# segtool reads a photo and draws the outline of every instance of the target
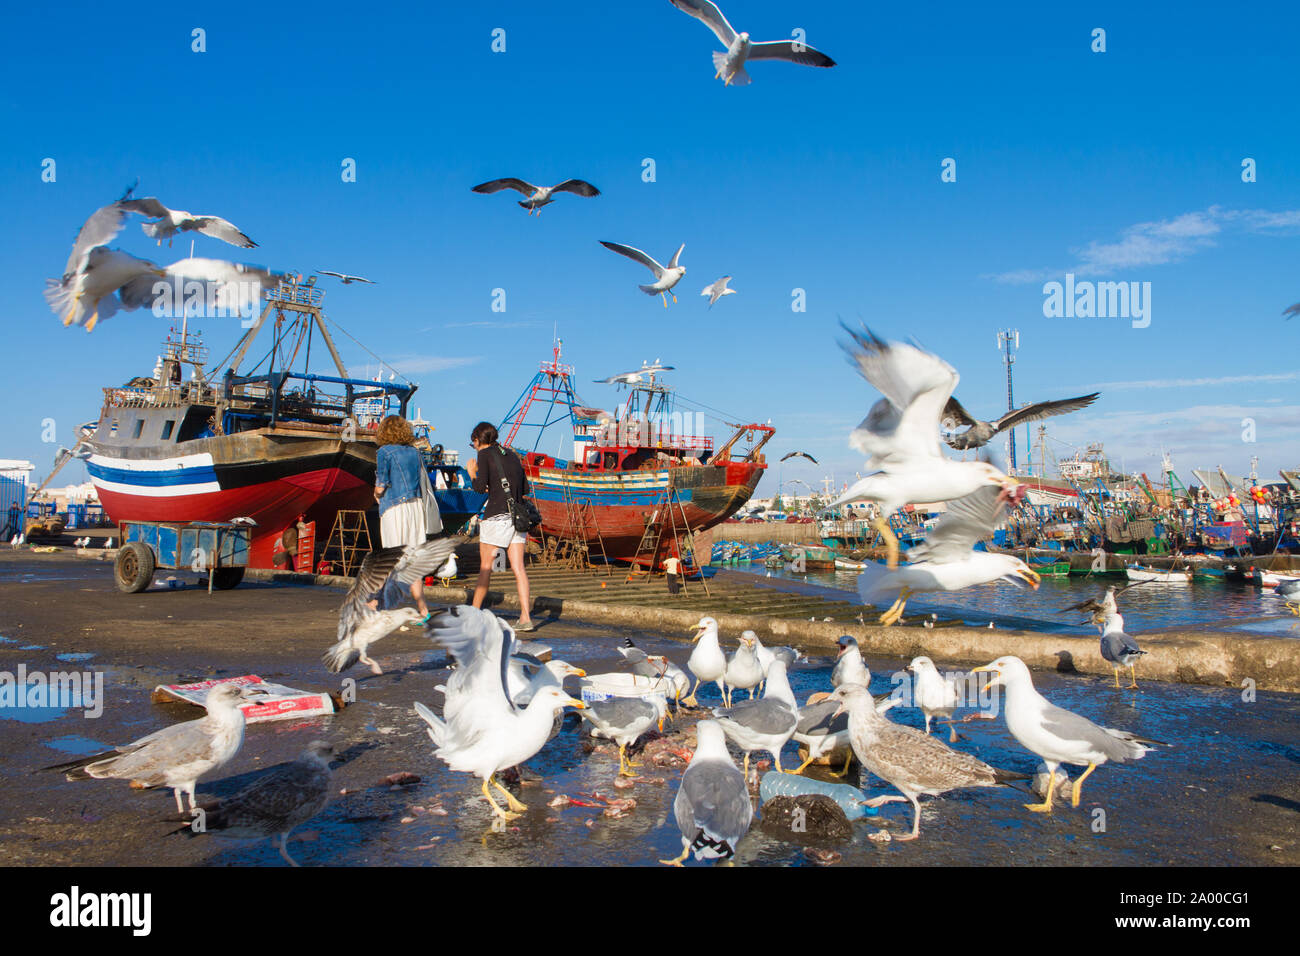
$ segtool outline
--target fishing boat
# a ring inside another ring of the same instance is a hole
[[[556,343],[551,360],[545,360],[498,428],[504,443],[520,454],[542,521],[541,536],[583,542],[588,553],[596,558],[654,566],[665,556],[691,551],[693,536],[727,519],[746,505],[767,466],[761,450],[774,433],[772,426],[753,423],[734,426],[735,432],[716,449],[712,438],[692,433],[684,424],[697,414],[677,412],[675,391],[663,381],[663,373],[672,369],[655,363],[616,378],[629,389],[624,403],[612,414],[582,402],[575,391],[572,366],[561,362],[561,343]],[[557,426],[572,431],[572,458],[539,449],[547,430]]]
[[[1192,580],[1192,575],[1191,571],[1163,570],[1140,566],[1135,564],[1126,568],[1126,577],[1132,581],[1168,584],[1190,584]]]
[[[163,344],[153,374],[106,389],[99,419],[82,426],[79,445],[67,454],[83,458],[107,515],[115,522],[252,521],[249,567],[292,567],[294,548],[281,539],[301,519],[319,524],[322,544],[339,510],[365,511],[373,506],[378,423],[386,413],[405,414],[416,385],[351,378],[338,353],[322,310],[322,295],[312,276],[305,283],[290,278],[266,293],[265,307],[228,355],[214,365],[225,373],[209,372],[209,353],[198,333],[190,332],[188,316]],[[239,371],[260,331],[269,325],[273,340],[267,354],[244,374]],[[311,373],[309,363],[313,345],[328,352],[337,375]],[[302,370],[292,370],[301,357]]]

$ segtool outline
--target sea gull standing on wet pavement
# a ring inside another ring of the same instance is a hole
[[[859,333],[845,327],[853,339],[843,347],[862,377],[885,396],[872,406],[866,419],[851,432],[849,445],[870,457],[866,466],[874,472],[861,479],[829,505],[830,509],[857,500],[873,500],[879,511],[872,524],[885,541],[891,571],[898,565],[898,542],[889,525],[889,517],[905,504],[947,502],[992,484],[1008,492],[1019,483],[988,462],[957,462],[942,456],[939,438],[939,416],[959,378],[952,366],[936,356],[909,344],[884,342],[868,330]]]
[[[684,247],[684,242],[679,248],[670,261],[667,267],[663,266],[643,251],[627,245],[600,240],[601,244],[607,248],[647,267],[655,275],[655,283],[638,286],[642,291],[652,296],[658,294],[663,298],[664,307],[668,308],[667,296],[671,294],[675,304],[677,299],[671,291],[686,273],[686,268],[677,264]]]
[[[514,189],[529,198],[517,203],[522,207],[528,210],[530,217],[535,211],[539,217],[541,208],[555,201],[551,196],[556,193],[568,192],[580,196],[589,198],[600,195],[600,191],[593,185],[583,180],[572,178],[550,187],[537,186],[517,178],[507,177],[486,182],[472,187],[473,192],[481,194],[489,194],[505,189]]]
[[[949,592],[1006,579],[1014,583],[1024,582],[1036,591],[1041,577],[1022,560],[1012,555],[976,550],[977,544],[992,535],[1004,511],[1002,492],[990,485],[948,503],[948,509],[926,535],[924,542],[909,550],[907,566],[891,570],[876,562],[867,562],[858,579],[858,590],[864,604],[876,604],[891,595],[897,596],[893,605],[879,617],[881,625],[891,626],[901,618],[909,598],[913,593],[933,591]]]
[[[338,619],[337,642],[325,652],[323,659],[329,671],[335,673],[345,671],[358,661],[369,666],[375,675],[383,674],[382,668],[367,655],[368,647],[405,624],[413,624],[425,619],[426,614],[413,607],[391,607],[403,598],[401,585],[409,586],[440,568],[463,539],[456,537],[446,537],[413,545],[379,549],[367,555],[340,609]],[[372,600],[379,606],[371,608]]]
[[[922,710],[925,721],[925,732],[929,735],[931,720],[935,717],[951,717],[959,705],[960,694],[953,678],[941,675],[930,658],[926,656],[918,656],[911,661],[907,669],[913,676],[913,703]],[[958,741],[958,734],[950,722],[950,743]]]
[[[626,757],[626,748],[636,741],[642,734],[657,724],[658,729],[662,732],[666,706],[662,697],[655,696],[649,699],[638,697],[613,697],[603,700],[589,701],[580,714],[594,726],[593,734],[613,740],[618,745],[620,766],[619,775],[631,778],[638,776],[630,769],[639,766]]]
[[[1078,807],[1082,783],[1100,765],[1111,759],[1117,762],[1139,759],[1160,743],[1125,731],[1104,728],[1081,716],[1052,704],[1035,690],[1029,669],[1019,657],[1003,656],[987,665],[974,668],[971,673],[988,672],[994,674],[987,687],[1002,686],[1006,688],[1004,714],[1008,729],[1020,744],[1043,759],[1050,774],[1046,798],[1042,804],[1026,804],[1027,809],[1036,812],[1051,812],[1053,803],[1053,787],[1050,783],[1058,766],[1064,763],[1088,768],[1073,782],[1072,805]]]
[[[233,838],[278,838],[279,853],[290,866],[300,866],[288,853],[287,842],[290,832],[319,813],[328,801],[331,789],[330,761],[334,755],[334,747],[326,741],[314,740],[296,760],[278,765],[233,796],[222,800],[218,806],[205,811],[204,829],[198,832],[192,827],[182,828],[193,837],[205,831]]]
[[[832,671],[831,680],[834,687],[849,683],[865,686],[869,684],[869,672],[864,662],[856,639],[849,635],[842,635],[837,642],[838,646],[837,661]]]
[[[702,682],[715,682],[725,702],[726,696],[724,678],[727,661],[719,643],[718,624],[714,618],[707,616],[701,618],[696,627],[696,633],[692,640],[696,645],[688,659],[687,668],[697,678],[689,696],[682,701],[691,707],[697,706],[696,693]]]
[[[736,689],[749,690],[750,699],[754,698],[757,686],[765,679],[765,671],[757,654],[757,646],[756,635],[751,630],[741,634],[739,645],[728,661],[724,677],[725,690],[724,694],[726,706],[730,707],[733,703],[732,693]]]
[[[748,776],[749,753],[754,750],[767,750],[772,754],[776,771],[782,772],[780,756],[780,751],[793,735],[797,727],[799,709],[787,679],[785,663],[775,660],[770,667],[763,698],[746,700],[727,708],[714,708],[713,713],[729,739],[745,752],[744,773]]]
[[[736,290],[726,287],[732,277],[729,275],[725,275],[720,278],[702,290],[701,295],[710,297],[708,305],[710,309],[717,300],[725,295],[736,294]]]
[[[106,754],[95,755],[45,769],[64,771],[68,780],[99,779],[129,779],[133,790],[164,786],[173,789],[178,811],[183,813],[181,793],[186,792],[191,812],[195,807],[195,792],[198,781],[228,763],[239,751],[244,740],[245,716],[239,705],[264,692],[223,682],[209,689],[204,705],[208,713],[203,718],[166,727]]]
[[[827,68],[835,66],[835,61],[828,56],[798,40],[752,42],[747,32],[736,33],[717,6],[709,0],[671,0],[674,6],[704,23],[711,30],[726,49],[712,53],[716,72],[715,77],[723,80],[725,85],[744,86],[752,81],[744,68],[746,61],[763,60],[782,60],[799,64]]]
[[[660,861],[669,865],[679,866],[692,853],[696,860],[729,859],[734,856],[738,842],[748,830],[753,814],[745,776],[735,765],[727,749],[724,733],[717,721],[705,720],[697,725],[697,748],[685,771],[673,804],[674,817],[682,836],[683,852],[674,859]]]
[[[956,789],[999,785],[1029,777],[995,768],[968,754],[957,751],[917,729],[896,724],[879,714],[869,693],[862,685],[845,684],[836,689],[835,696],[841,700],[841,708],[849,714],[850,742],[860,763],[873,774],[899,790],[914,807],[914,823],[910,835],[894,839],[913,840],[919,836],[920,808],[918,797],[922,795],[937,795]],[[877,806],[896,798],[884,797],[866,802],[868,806]]]
[[[955,397],[950,397],[943,411],[941,423],[945,431],[950,432],[961,426],[968,426],[965,431],[946,437],[944,442],[957,451],[983,447],[998,433],[1016,427],[1021,424],[1082,409],[1090,405],[1098,398],[1100,393],[1092,393],[1087,395],[1061,400],[1039,402],[1023,406],[1007,413],[1000,418],[990,422],[978,420],[969,414]]]
[[[1100,614],[1100,652],[1102,657],[1111,664],[1114,672],[1116,688],[1120,688],[1119,669],[1126,666],[1130,669],[1131,681],[1128,689],[1136,689],[1135,665],[1140,656],[1146,654],[1132,637],[1124,632],[1124,619],[1118,612]]]

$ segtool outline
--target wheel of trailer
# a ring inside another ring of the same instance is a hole
[[[222,567],[213,570],[213,588],[220,590],[228,590],[237,587],[241,582],[245,572],[245,567]]]
[[[130,542],[119,549],[115,562],[115,576],[117,587],[122,591],[128,593],[137,593],[145,590],[151,584],[156,565],[154,554],[149,547],[139,542]]]

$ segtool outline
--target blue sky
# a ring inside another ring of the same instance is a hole
[[[373,277],[376,286],[326,286],[329,317],[421,385],[416,401],[446,444],[463,447],[475,421],[500,419],[560,334],[582,384],[662,357],[683,396],[778,428],[771,451],[809,450],[822,464],[785,463],[782,480],[846,479],[863,464],[845,438],[876,396],[840,357],[836,321],[866,321],[885,338],[915,337],[962,372],[958,395],[971,411],[992,418],[1006,406],[996,329],[1018,327],[1017,402],[1103,390],[1094,409],[1049,422],[1050,448],[1061,457],[1094,440],[1130,469],[1154,469],[1163,445],[1186,481],[1193,466],[1244,472],[1256,454],[1264,477],[1300,463],[1299,324],[1279,314],[1300,297],[1300,125],[1295,120],[1294,5],[1110,4],[884,5],[729,0],[722,10],[757,40],[787,38],[796,27],[839,64],[829,71],[781,63],[751,64],[752,86],[728,89],[712,77],[713,34],[665,0],[618,3],[437,5],[257,4],[19,7],[10,11],[0,59],[0,181],[6,414],[0,418],[0,457],[30,458],[42,475],[76,424],[97,416],[102,388],[150,371],[167,323],[145,312],[119,313],[91,333],[64,328],[42,300],[43,279],[59,273],[81,221],[139,176],[138,194],[232,220],[261,244],[246,252],[200,236],[195,253],[301,271],[332,269]],[[1080,279],[1150,282],[1151,324],[1141,330],[1120,318],[1045,318],[1043,284],[1070,271]],[[547,184],[578,175],[603,190],[596,200],[565,196],[530,219],[509,194],[472,195],[472,184],[511,175]],[[650,273],[598,246],[600,238],[632,244],[663,260],[685,241],[679,303],[666,309],[636,288]],[[114,245],[162,263],[188,255],[188,242],[160,249],[131,223]],[[210,320],[202,331],[214,353],[223,355],[239,334],[234,320]],[[698,290],[726,272],[737,292],[708,311]],[[585,383],[584,400],[610,408],[613,389]],[[358,374],[373,360],[345,339],[344,356]],[[956,159],[957,182],[940,182],[941,162]],[[342,159],[356,159],[357,182],[341,181]],[[1243,158],[1257,161],[1257,182],[1242,183]],[[205,29],[207,52],[191,52],[193,28]],[[805,289],[807,312],[791,312],[793,289]],[[1090,50],[1096,27],[1106,29],[1106,53]],[[494,288],[506,289],[506,312],[491,311]],[[56,443],[42,443],[43,419],[56,421]],[[40,179],[45,157],[56,160],[56,182]],[[505,29],[506,52],[491,52],[495,28]],[[642,181],[644,159],[655,160],[655,182]],[[1254,420],[1255,442],[1242,441],[1245,419]]]

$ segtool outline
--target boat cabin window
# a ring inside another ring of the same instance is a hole
[[[117,433],[118,425],[118,421],[114,419],[111,423],[111,428],[110,426],[109,433],[110,437],[116,437]]]
[[[164,441],[170,439],[175,425],[175,420],[166,420],[163,425],[161,437]]]
[[[145,422],[144,419],[140,418],[135,420],[132,436],[133,439],[140,439],[142,435]]]

